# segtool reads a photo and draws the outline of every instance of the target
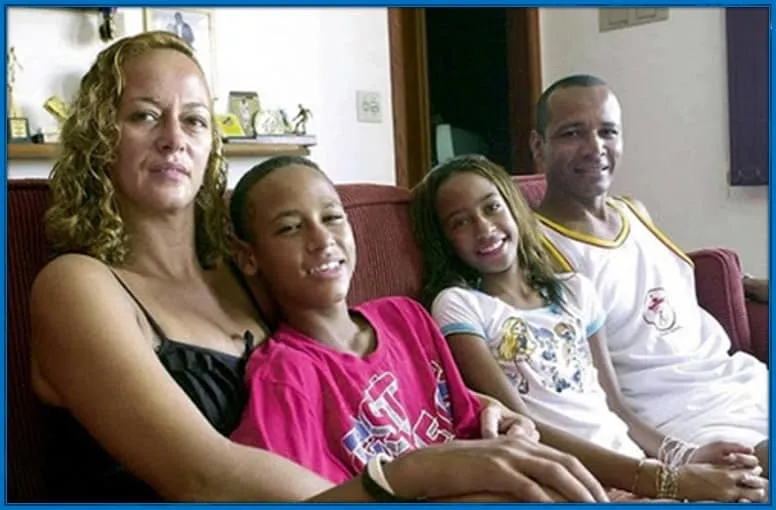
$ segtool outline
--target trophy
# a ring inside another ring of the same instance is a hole
[[[11,46],[8,53],[7,83],[8,117],[8,142],[13,143],[25,143],[30,142],[29,124],[28,119],[24,117],[14,100],[13,91],[16,78],[16,68],[22,69],[15,52],[15,48]]]

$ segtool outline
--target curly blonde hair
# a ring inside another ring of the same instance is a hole
[[[128,60],[156,49],[170,49],[181,53],[192,59],[201,70],[190,46],[176,35],[156,30],[121,39],[99,53],[95,62],[82,79],[75,101],[61,131],[62,149],[50,175],[51,205],[44,218],[47,237],[58,253],[76,252],[89,255],[109,265],[121,265],[129,253],[129,237],[118,208],[115,188],[109,177],[109,170],[115,163],[120,134],[117,116],[125,84],[124,65]],[[227,182],[221,139],[211,118],[213,143],[202,184],[195,199],[196,249],[199,261],[205,267],[212,267],[227,253],[228,217],[224,198]]]

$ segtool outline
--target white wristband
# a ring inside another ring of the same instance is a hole
[[[381,488],[386,492],[395,497],[395,492],[386,479],[383,469],[383,464],[392,461],[391,457],[384,453],[380,453],[370,458],[366,466],[366,470],[370,478]]]

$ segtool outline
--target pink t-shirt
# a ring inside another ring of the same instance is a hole
[[[266,449],[293,460],[335,483],[341,483],[362,472],[368,459],[381,451],[394,457],[428,444],[449,442],[455,438],[480,438],[479,420],[480,402],[465,386],[444,339],[434,321],[419,304],[409,298],[389,297],[371,301],[353,309],[369,321],[376,333],[377,343],[375,351],[363,358],[331,349],[285,325],[251,355],[246,370],[249,399],[240,424],[230,437],[236,442]]]

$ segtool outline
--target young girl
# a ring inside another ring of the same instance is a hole
[[[252,353],[245,372],[250,396],[242,420],[231,436],[234,441],[270,450],[299,463],[337,484],[365,472],[364,480],[380,481],[382,462],[427,445],[480,437],[480,401],[465,386],[437,325],[420,304],[403,297],[380,298],[349,310],[346,299],[356,260],[354,236],[335,187],[313,162],[300,157],[271,158],[247,172],[235,189],[230,206],[238,247],[237,259],[242,271],[257,286],[266,286],[274,299],[282,323],[269,340]]]
[[[544,442],[577,455],[605,485],[628,490],[639,495],[686,499],[762,499],[764,483],[751,448],[729,443],[716,443],[696,448],[661,434],[642,422],[623,403],[602,334],[603,312],[591,282],[577,274],[554,275],[528,207],[504,170],[481,156],[457,157],[433,169],[413,192],[412,215],[416,236],[426,256],[424,299],[446,337],[468,387],[501,400],[506,406],[535,418]],[[701,462],[726,464],[723,470]],[[645,451],[659,461],[645,460]]]

